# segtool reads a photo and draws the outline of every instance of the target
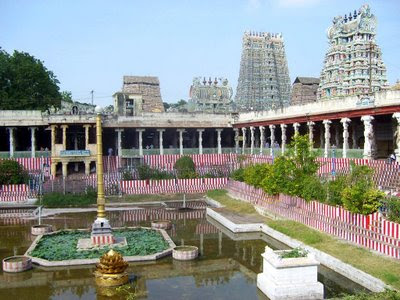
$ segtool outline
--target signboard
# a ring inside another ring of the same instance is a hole
[[[80,156],[90,156],[90,150],[61,150],[60,152],[60,156],[75,156],[73,157]]]

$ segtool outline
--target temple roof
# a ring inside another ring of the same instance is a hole
[[[159,81],[158,77],[152,76],[123,76],[123,83],[126,84],[140,84],[138,83],[144,84],[148,84],[159,85]]]
[[[296,77],[294,83],[301,83],[307,85],[318,84],[320,83],[320,79],[319,78],[309,77]]]

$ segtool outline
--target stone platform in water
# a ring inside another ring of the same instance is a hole
[[[51,267],[95,264],[99,262],[99,257],[105,252],[113,247],[107,246],[103,248],[97,248],[97,251],[85,250],[78,250],[77,247],[79,239],[90,239],[90,231],[85,229],[76,229],[74,230],[66,230],[58,231],[38,236],[26,252],[25,255],[32,259],[32,263],[44,266]],[[146,227],[128,227],[124,228],[114,228],[113,233],[116,238],[125,237],[128,245],[117,248],[127,262],[148,261],[152,261],[171,254],[173,250],[176,246],[165,230],[161,229],[154,229]],[[137,248],[140,243],[142,246],[142,250],[138,255]],[[155,239],[157,240],[158,246],[154,247]],[[48,240],[56,239],[52,242]],[[45,244],[44,248],[40,245]],[[146,246],[149,242],[149,247]]]

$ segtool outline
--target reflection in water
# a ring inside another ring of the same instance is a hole
[[[186,212],[178,211],[167,211],[161,208],[150,208],[108,212],[111,225],[116,227],[142,225],[150,227],[151,220],[168,219],[172,221],[173,226],[168,232],[177,245],[193,245],[199,247],[201,255],[196,261],[174,261],[170,256],[153,262],[131,263],[127,272],[135,275],[134,289],[141,299],[267,299],[256,287],[256,274],[262,271],[262,259],[261,254],[267,244],[274,249],[285,249],[284,245],[261,234],[233,234],[218,224],[212,223],[205,219],[205,209]],[[112,299],[125,299],[127,294],[100,290],[95,285],[93,276],[94,266],[45,268],[36,266],[33,270],[16,274],[0,273],[0,299],[10,298],[25,299],[111,299],[105,295],[110,295]],[[17,225],[11,222],[0,224],[0,258],[16,254],[23,254],[31,243],[30,226],[37,222],[32,220],[26,220]],[[90,228],[96,212],[86,213],[63,214],[47,218],[44,223],[52,224],[56,229],[73,228]],[[343,278],[331,276],[332,272],[325,269],[323,274],[318,277],[327,284],[326,292],[329,297],[343,291],[337,283],[349,284]]]

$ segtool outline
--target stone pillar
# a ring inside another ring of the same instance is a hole
[[[252,126],[250,126],[250,154],[254,154],[254,129],[256,129]]]
[[[239,129],[237,128],[233,128],[233,129],[235,133],[234,137],[235,145],[235,153],[238,153],[239,151]]]
[[[327,158],[329,154],[330,144],[330,136],[331,138],[330,131],[330,124],[333,123],[329,120],[323,120],[323,122],[325,129],[325,142],[324,153],[324,157]]]
[[[281,133],[282,139],[281,148],[282,156],[285,152],[286,142],[287,139],[286,134],[286,129],[287,125],[286,124],[282,124],[280,125],[282,134]]]
[[[273,156],[274,152],[273,154],[274,149],[275,137],[275,125],[269,125],[270,133],[270,155]]]
[[[30,127],[31,133],[31,156],[32,158],[36,157],[36,147],[35,130],[38,128],[34,127]]]
[[[247,128],[243,127],[242,130],[242,138],[243,136],[242,143],[242,154],[245,154],[246,144],[246,132]]]
[[[203,148],[202,143],[203,139],[202,138],[202,134],[204,130],[205,129],[197,129],[199,135],[198,137],[199,153],[199,154],[203,154]]]
[[[62,162],[62,173],[63,177],[67,177],[68,173],[67,175],[67,170],[68,162]]]
[[[343,124],[343,139],[342,156],[343,158],[347,158],[347,151],[349,147],[348,139],[349,137],[348,127],[351,120],[348,118],[343,118],[339,121]]]
[[[88,148],[89,142],[89,132],[91,125],[87,124],[83,125],[83,126],[85,130],[85,150],[88,150],[89,146]]]
[[[85,175],[90,175],[90,161],[85,161]]]
[[[157,129],[157,130],[159,133],[159,154],[162,155],[164,154],[163,143],[163,131],[164,133],[165,129]]]
[[[136,129],[136,130],[138,133],[138,141],[139,155],[142,156],[143,156],[143,137],[142,135],[145,130],[146,129]]]
[[[183,155],[183,133],[186,131],[183,129],[177,129],[177,130],[179,134],[179,143],[180,155]]]
[[[57,125],[51,125],[51,155],[53,158],[56,154],[55,151],[56,135],[56,131]],[[52,175],[56,175],[54,174],[56,173],[52,174]]]
[[[125,130],[123,129],[119,128],[114,130],[117,132],[117,155],[120,156],[122,155],[122,132]]]
[[[66,150],[67,145],[65,144],[67,143],[66,138],[66,131],[68,127],[68,125],[61,125],[62,131],[62,138],[63,150]]]
[[[313,131],[315,123],[316,122],[310,121],[307,122],[309,137],[310,149],[313,149],[314,147],[314,140]]]
[[[15,146],[14,137],[14,131],[15,127],[8,127],[9,135],[9,155],[10,157],[14,157]]]
[[[217,133],[217,142],[218,154],[222,154],[221,138],[221,133],[223,129],[216,129]]]
[[[260,155],[264,154],[263,153],[263,150],[265,142],[265,127],[263,126],[259,126],[260,134]]]
[[[357,149],[358,147],[357,143],[356,128],[356,124],[353,123],[352,126],[352,147],[353,149]]]
[[[369,115],[361,117],[361,120],[364,124],[364,148],[363,155],[364,159],[371,159],[373,158],[374,150],[375,150],[373,146],[374,140],[374,134],[372,122],[374,119],[374,117],[373,117]]]
[[[57,164],[53,161],[51,163],[51,175],[55,177],[56,175],[56,168]]]
[[[292,125],[294,129],[294,134],[295,136],[299,134],[299,130],[300,124],[296,122],[297,123],[293,123]]]
[[[396,161],[399,162],[400,162],[400,112],[398,112],[393,114],[393,118],[395,118],[397,122],[397,126],[396,127],[394,144],[396,157]]]

